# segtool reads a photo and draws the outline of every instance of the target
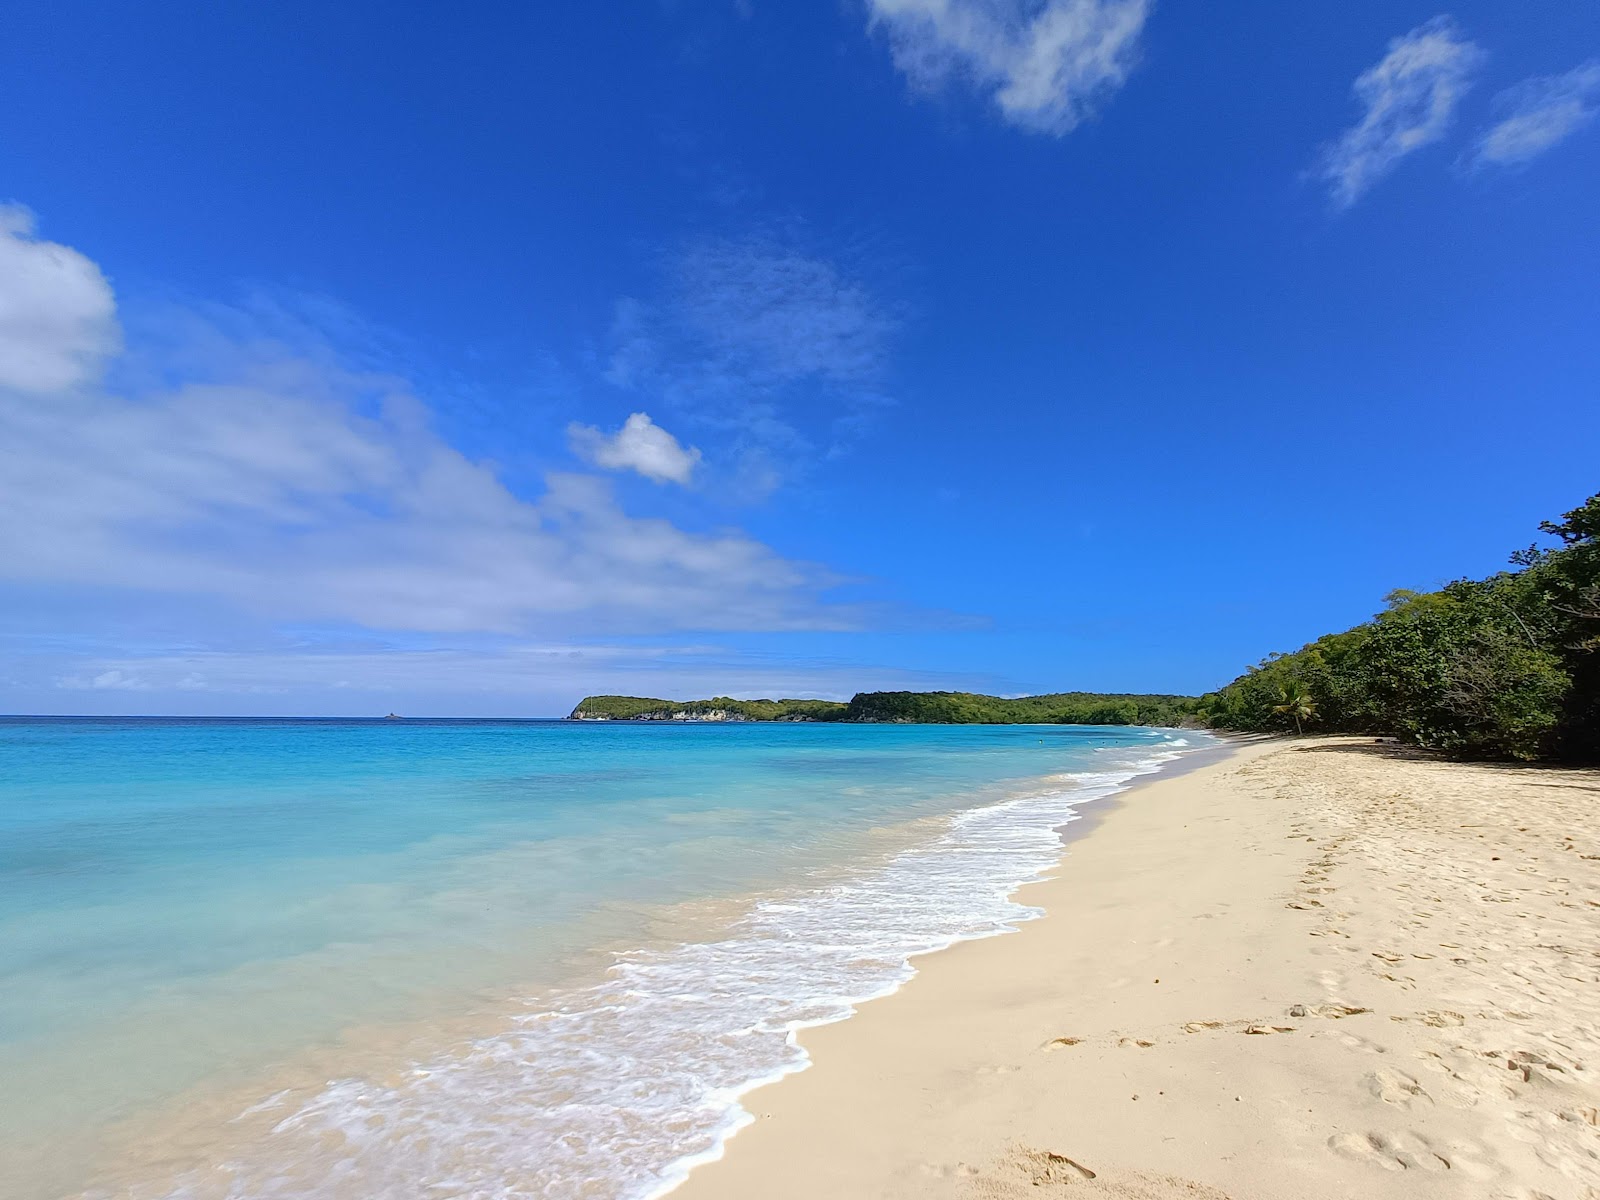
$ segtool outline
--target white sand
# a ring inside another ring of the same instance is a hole
[[[700,1168],[673,1200],[746,1200],[1042,1196],[1171,1198],[1600,1197],[1600,774],[1460,765],[1398,756],[1366,744],[1306,741],[1241,747],[1230,760],[1127,794],[1068,854],[1058,877],[1022,893],[1050,913],[1013,935],[965,944],[920,961],[921,973],[897,995],[866,1005],[851,1021],[805,1033],[813,1068],[745,1098],[758,1120],[730,1143],[725,1160]]]

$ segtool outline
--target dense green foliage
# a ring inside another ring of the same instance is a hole
[[[1296,714],[1320,731],[1389,733],[1416,744],[1472,757],[1600,759],[1600,498],[1599,494],[1558,522],[1540,527],[1561,541],[1554,549],[1531,547],[1512,556],[1513,569],[1479,581],[1460,580],[1434,593],[1395,592],[1375,619],[1343,633],[1328,635],[1292,654],[1274,655],[1232,683],[1200,700],[1199,717],[1218,728],[1277,731],[1294,727]],[[1302,696],[1312,709],[1308,722],[1304,708],[1288,699]]]
[[[1531,547],[1512,556],[1512,569],[1483,580],[1460,580],[1432,593],[1394,592],[1384,612],[1351,630],[1325,636],[1291,654],[1274,655],[1233,682],[1197,701],[1183,696],[1077,693],[1005,698],[958,692],[879,692],[858,694],[847,704],[818,700],[735,700],[727,697],[685,702],[618,696],[588,697],[572,716],[605,719],[701,719],[945,723],[1052,723],[1167,726],[1198,722],[1225,729],[1269,732],[1305,728],[1323,731],[1391,734],[1416,744],[1466,756],[1519,759],[1600,760],[1600,494],[1557,521],[1540,527],[1560,543],[1550,548]]]
[[[1071,693],[1015,698],[1006,698],[959,692],[860,692],[848,704],[819,700],[735,700],[727,697],[683,702],[638,697],[594,696],[585,698],[572,712],[574,718],[601,719],[664,720],[672,719],[793,720],[959,724],[970,723],[1061,723],[1103,725],[1175,725],[1192,713],[1194,699],[1181,696]]]
[[[810,699],[738,700],[727,697],[682,702],[650,698],[615,696],[590,696],[581,701],[570,716],[576,719],[662,720],[679,719],[724,719],[758,721],[840,720],[845,717],[847,706],[841,702]]]
[[[860,721],[932,723],[1044,723],[1106,725],[1177,725],[1191,714],[1193,698],[1169,695],[1097,694],[1077,692],[1013,698],[1005,698],[961,692],[879,692],[857,694],[850,702],[847,720]]]

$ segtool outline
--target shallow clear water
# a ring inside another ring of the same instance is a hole
[[[643,1197],[666,1189],[743,1120],[739,1092],[804,1063],[790,1031],[847,1014],[852,1002],[899,986],[912,955],[1026,918],[1008,892],[1053,863],[1071,809],[1203,740],[1160,731],[1046,727],[605,724],[572,722],[67,720],[0,719],[0,1157],[0,1173],[24,1181],[22,1195],[346,1197],[458,1196]]]

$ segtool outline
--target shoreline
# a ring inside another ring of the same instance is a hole
[[[809,1044],[820,1034],[862,1021],[863,1016],[904,995],[935,964],[969,945],[1010,938],[1052,917],[1051,909],[1029,901],[1023,893],[1049,884],[1060,875],[1075,847],[1087,842],[1099,827],[1140,792],[1190,774],[1226,765],[1253,743],[1282,740],[1200,730],[1217,743],[1182,753],[1128,780],[1112,792],[1079,801],[1070,819],[1052,828],[1060,840],[1058,859],[1036,879],[1022,881],[1006,895],[1023,913],[1012,928],[972,934],[908,957],[913,974],[877,993],[851,1000],[851,1012],[794,1028],[787,1039],[802,1056],[773,1076],[754,1080],[736,1093],[735,1117],[710,1150],[674,1164],[676,1179],[645,1196],[643,1200],[698,1196],[704,1187],[708,1198],[736,1200],[745,1193],[725,1189],[719,1176],[712,1174],[739,1144],[739,1136],[770,1114],[756,1114],[749,1099],[818,1069],[817,1050]],[[1178,734],[1193,732],[1174,728],[1166,732]]]
[[[728,1132],[749,1120],[737,1099],[808,1065],[788,1036],[788,1028],[808,1029],[848,1017],[851,1008],[896,991],[916,969],[910,963],[962,939],[987,937],[1035,918],[1012,899],[1017,881],[1054,869],[1063,847],[1058,829],[1092,824],[1097,803],[1206,751],[1166,744],[1182,731],[1167,731],[1153,742],[1109,747],[1110,765],[997,781],[974,807],[862,831],[850,860],[834,863],[818,878],[726,901],[727,911],[685,942],[674,936],[612,955],[611,966],[581,983],[479,1007],[470,1017],[345,1030],[336,1042],[286,1061],[270,1073],[216,1086],[211,1081],[109,1128],[90,1175],[89,1194],[166,1195],[177,1182],[204,1196],[227,1194],[234,1174],[263,1182],[279,1163],[306,1186],[344,1160],[385,1179],[391,1168],[373,1159],[380,1146],[346,1138],[349,1159],[331,1143],[314,1143],[324,1130],[320,1114],[346,1108],[378,1129],[448,1118],[468,1075],[480,1100],[466,1115],[486,1152],[474,1166],[486,1180],[511,1168],[520,1178],[537,1179],[540,1156],[526,1153],[543,1091],[523,1079],[529,1061],[562,1051],[573,1031],[598,1021],[585,1059],[608,1048],[636,1060],[650,1043],[654,1074],[676,1090],[682,1083],[671,1071],[680,1053],[708,1054],[704,1096],[661,1118],[703,1152],[633,1165],[668,1169],[650,1194],[661,1195],[696,1163],[716,1158]],[[780,951],[789,933],[817,946],[820,961],[789,1002],[769,1008],[761,943]],[[717,1037],[752,1047],[771,1074],[739,1076],[739,1062],[718,1059]],[[661,1004],[681,1007],[703,992],[682,1028],[659,1019]],[[472,1075],[485,1047],[506,1066],[498,1076]],[[606,996],[625,993],[656,1007],[631,1016]],[[777,914],[798,899],[815,912],[795,915]],[[638,1147],[644,1129],[612,1131]],[[592,1107],[612,1103],[598,1092],[587,1097]],[[573,1163],[572,1178],[595,1168]],[[490,1103],[484,1088],[507,1099]],[[591,1088],[574,1077],[568,1087]]]
[[[1212,760],[1226,761],[1231,755],[1230,745],[1255,740],[1248,735],[1221,735],[1199,730],[1217,744],[1211,746],[1176,750],[1110,785],[1111,791],[1088,796],[1067,795],[1070,817],[1050,829],[1059,840],[1055,862],[1000,894],[1004,905],[1016,910],[991,928],[951,935],[940,944],[906,952],[903,962],[906,977],[890,980],[875,992],[835,997],[836,1009],[828,1015],[789,1024],[785,1040],[792,1053],[790,1060],[768,1074],[747,1080],[728,1092],[729,1102],[711,1147],[669,1163],[662,1184],[643,1194],[639,1200],[658,1200],[680,1194],[696,1177],[695,1173],[724,1160],[731,1142],[760,1118],[745,1104],[746,1098],[811,1070],[815,1060],[802,1043],[802,1035],[848,1023],[858,1017],[863,1008],[898,996],[920,973],[919,962],[944,955],[963,945],[1006,937],[1048,914],[1042,909],[1019,900],[1022,889],[1048,882],[1060,868],[1070,842],[1091,832],[1102,815],[1126,795],[1153,782],[1183,774]],[[969,818],[999,807],[1041,801],[1052,792],[1029,789],[1010,800],[979,805],[960,814]],[[1153,727],[1166,734],[1195,733],[1176,727]],[[1043,776],[1034,782],[1043,783],[1057,776]]]
[[[1057,1194],[1222,1200],[1363,1195],[1580,1199],[1600,1194],[1599,1088],[1584,1073],[1584,1056],[1600,1057],[1600,978],[1584,950],[1600,900],[1600,774],[1449,763],[1355,739],[1228,739],[1217,762],[1179,762],[1079,811],[1051,876],[1019,888],[1011,898],[1046,911],[1007,936],[966,940],[918,959],[916,976],[844,1021],[799,1032],[810,1068],[744,1094],[753,1120],[671,1194],[685,1200],[942,1197],[977,1200]],[[1507,968],[1508,952],[1536,961]]]
[[[1135,777],[1119,790],[1084,802],[1072,820],[1055,827],[1061,842],[1060,858],[1042,879],[1023,883],[1011,896],[1015,900],[1022,889],[1047,882],[1063,870],[1074,845],[1089,838],[1107,817],[1127,803],[1145,788],[1226,762],[1244,747],[1282,739],[1207,730],[1202,732],[1217,744],[1192,750],[1161,764],[1153,771]],[[1174,728],[1171,733],[1193,732]]]
[[[846,1010],[790,1026],[786,1040],[797,1056],[769,1075],[752,1079],[733,1090],[724,1122],[711,1148],[669,1164],[670,1177],[660,1186],[644,1194],[640,1200],[657,1200],[681,1194],[697,1177],[695,1173],[724,1160],[735,1137],[760,1119],[745,1103],[746,1098],[812,1069],[816,1061],[801,1041],[804,1034],[844,1024],[858,1018],[862,1008],[896,997],[921,974],[920,962],[945,955],[965,944],[1004,938],[1049,915],[1044,908],[1027,904],[1020,898],[1023,889],[1048,883],[1060,869],[1072,843],[1090,835],[1102,819],[1129,795],[1141,788],[1231,759],[1240,746],[1268,740],[1257,735],[1222,734],[1171,727],[1158,727],[1166,734],[1202,733],[1216,744],[1177,752],[1112,785],[1113,790],[1103,794],[1069,798],[1071,817],[1051,829],[1059,840],[1056,859],[1035,878],[1023,880],[1004,893],[1004,901],[1018,909],[1003,926],[954,936],[937,946],[908,953],[904,961],[910,975],[890,982],[877,992],[838,1000]],[[1043,793],[1028,793],[1008,803],[1042,799]],[[966,811],[969,816],[995,806],[983,805]]]

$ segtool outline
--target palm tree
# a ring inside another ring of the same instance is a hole
[[[1272,710],[1275,714],[1291,716],[1295,722],[1297,735],[1303,733],[1302,721],[1314,720],[1317,715],[1316,704],[1308,690],[1299,681],[1292,681],[1279,688],[1279,702]]]

